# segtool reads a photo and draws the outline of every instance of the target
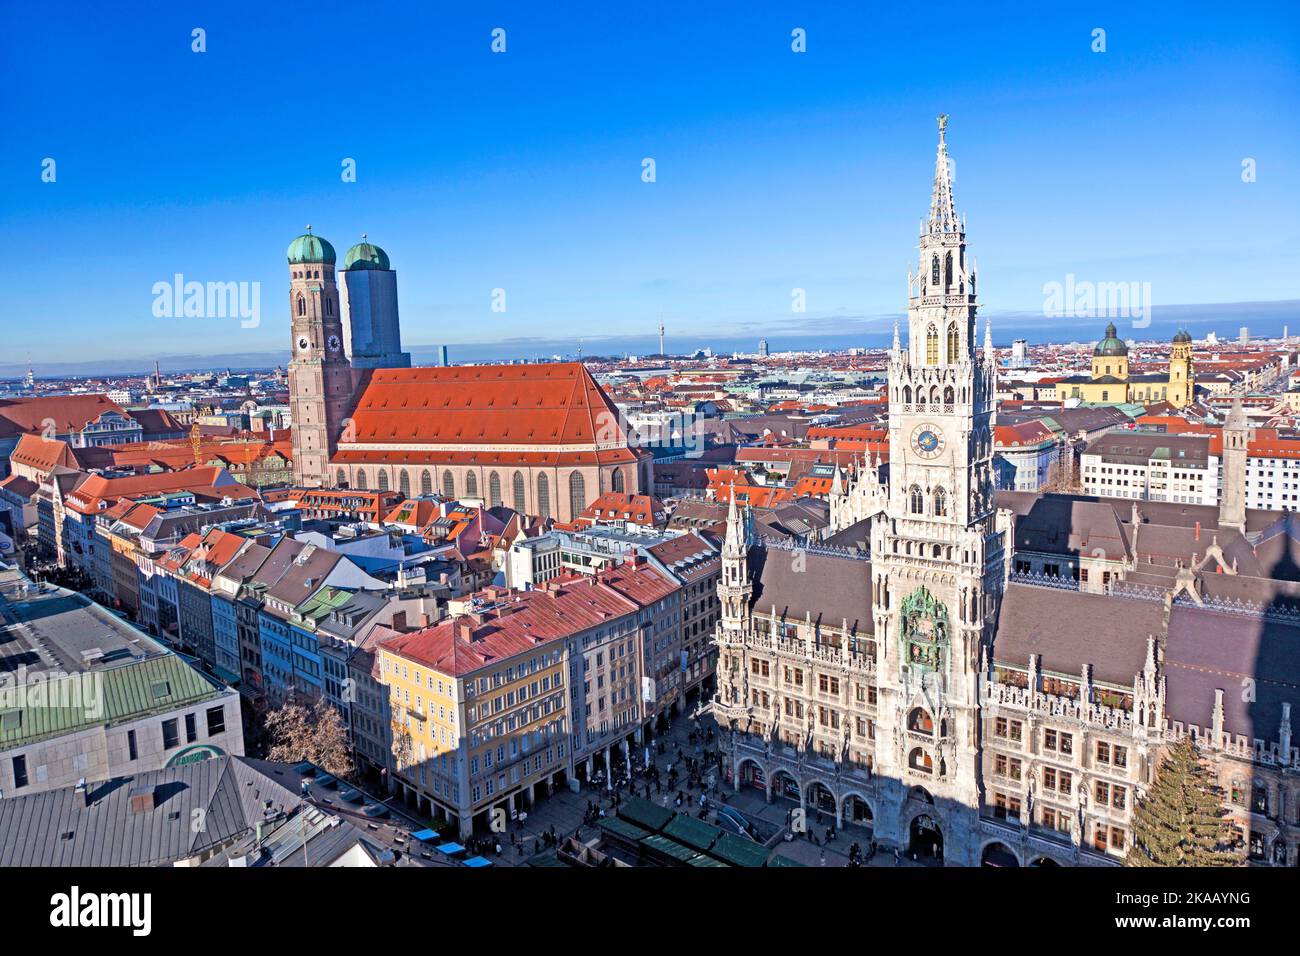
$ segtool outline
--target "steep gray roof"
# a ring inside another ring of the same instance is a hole
[[[1159,637],[1165,632],[1162,602],[1109,596],[1071,590],[1010,583],[1003,598],[994,645],[994,662],[1026,669],[1031,655],[1040,654],[1040,669],[1066,675],[1081,675],[1084,664],[1091,664],[1094,680],[1129,687],[1144,665],[1148,635]]]
[[[849,628],[860,633],[873,633],[871,562],[862,557],[813,547],[807,548],[764,547],[760,545],[750,550],[749,562],[754,584],[752,607],[756,613],[769,614],[775,604],[776,614],[792,621],[803,621],[809,613],[814,621],[838,628],[847,620]]]
[[[300,806],[299,796],[250,766],[243,758],[227,756],[90,784],[84,795],[70,788],[0,799],[0,866],[69,866],[116,867],[165,865],[226,843],[254,829],[272,811],[290,811]],[[151,790],[155,802],[154,809],[138,812],[132,809],[131,795]]]
[[[1165,655],[1167,690],[1166,712],[1170,720],[1211,727],[1216,688],[1224,691],[1224,728],[1230,735],[1275,742],[1278,738],[1283,702],[1291,703],[1293,724],[1300,716],[1300,627],[1265,614],[1251,615],[1176,604],[1171,612]]]

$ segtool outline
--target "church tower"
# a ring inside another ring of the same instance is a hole
[[[919,234],[919,270],[909,276],[908,341],[905,348],[895,339],[888,366],[890,459],[885,513],[871,528],[873,610],[881,698],[877,742],[876,780],[894,787],[898,816],[876,822],[884,840],[907,846],[910,828],[938,826],[949,860],[956,863],[978,862],[978,847],[969,845],[976,834],[981,793],[978,676],[984,652],[990,647],[1009,557],[1010,518],[995,513],[992,472],[995,363],[990,331],[986,327],[982,353],[976,344],[976,266],[968,254],[964,225],[955,211],[945,137],[947,117],[941,115],[931,208]]]
[[[1194,399],[1194,373],[1192,351],[1192,338],[1186,330],[1179,330],[1173,338],[1169,371],[1168,400],[1175,408],[1182,408],[1192,403]]]
[[[292,422],[294,484],[305,487],[325,487],[333,484],[328,467],[344,424],[353,389],[352,372],[343,348],[343,328],[335,276],[336,253],[328,241],[311,234],[309,225],[307,233],[292,241],[287,253],[291,281],[290,296],[292,342],[288,376]]]
[[[1221,526],[1234,528],[1244,534],[1246,523],[1246,492],[1248,459],[1251,430],[1240,398],[1236,398],[1222,428],[1221,486],[1219,522]]]

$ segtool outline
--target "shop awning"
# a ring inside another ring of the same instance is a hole
[[[464,865],[468,867],[487,867],[493,865],[491,861],[481,856],[475,856],[464,861]]]

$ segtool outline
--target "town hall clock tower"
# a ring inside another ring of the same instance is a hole
[[[992,470],[995,366],[990,334],[986,328],[983,355],[976,347],[976,266],[968,254],[964,225],[955,211],[945,136],[948,117],[941,116],[930,217],[921,225],[918,271],[909,275],[908,341],[902,346],[896,329],[888,366],[890,452],[887,488],[878,498],[884,509],[871,524],[873,612],[880,686],[876,779],[898,790],[886,804],[899,808],[896,818],[876,821],[883,837],[903,845],[925,842],[927,827],[942,840],[946,855],[955,864],[974,853],[981,793],[978,676],[984,651],[990,646],[1009,553],[1009,520],[995,513]]]

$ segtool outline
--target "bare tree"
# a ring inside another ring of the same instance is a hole
[[[347,731],[338,710],[322,698],[311,709],[292,698],[266,716],[266,729],[271,742],[269,754],[271,760],[290,762],[307,760],[336,776],[347,777],[354,771]]]

